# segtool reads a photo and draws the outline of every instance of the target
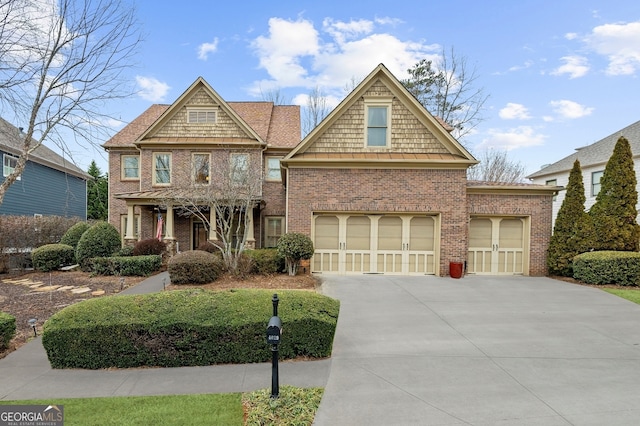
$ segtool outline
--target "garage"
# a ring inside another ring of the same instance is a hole
[[[315,253],[311,263],[313,272],[318,273],[353,274],[371,273],[413,275],[436,274],[438,247],[436,237],[439,233],[439,217],[435,215],[363,214],[348,214],[316,213],[313,217],[313,234]]]
[[[471,217],[469,227],[469,245],[467,263],[467,273],[494,275],[502,275],[524,274],[528,269],[529,221],[529,217]]]

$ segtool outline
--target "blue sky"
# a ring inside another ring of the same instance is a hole
[[[435,58],[445,47],[466,58],[468,67],[475,67],[479,77],[476,84],[489,96],[484,113],[485,120],[463,142],[474,154],[489,147],[509,151],[509,157],[524,164],[529,174],[572,153],[574,149],[596,141],[640,119],[640,1],[627,1],[474,1],[452,0],[445,2],[371,0],[365,3],[344,1],[277,1],[214,2],[197,0],[179,4],[174,1],[137,1],[136,6],[144,37],[137,59],[138,65],[129,72],[139,91],[129,102],[110,105],[121,122],[113,130],[117,131],[154,103],[172,103],[200,75],[227,101],[262,100],[261,93],[276,88],[292,103],[304,104],[305,95],[317,85],[336,103],[346,95],[345,87],[352,78],[364,78],[378,63],[384,63],[399,79],[405,78],[407,69],[423,58]],[[106,156],[97,150],[79,151],[77,160],[84,169],[93,156],[106,172]]]

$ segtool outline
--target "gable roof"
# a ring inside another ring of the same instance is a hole
[[[383,64],[379,64],[336,108],[291,151],[282,161],[284,165],[309,163],[339,166],[346,163],[355,164],[365,167],[376,165],[381,166],[386,163],[395,167],[400,166],[411,167],[419,164],[440,167],[468,167],[478,162],[450,133],[451,129],[440,120],[431,115],[388,69]],[[367,91],[379,80],[392,92],[394,98],[398,99],[428,131],[432,133],[443,148],[443,152],[400,152],[392,150],[375,150],[360,152],[355,152],[334,150],[330,152],[311,152],[310,147],[342,117],[345,112],[364,96]]]
[[[603,165],[607,163],[613,152],[615,145],[620,137],[623,136],[629,141],[634,158],[640,154],[640,120],[590,145],[579,148],[572,154],[552,164],[545,166],[540,170],[526,177],[531,179],[559,173],[568,172],[571,170],[576,159],[580,162],[582,168],[598,165]]]
[[[70,174],[85,180],[90,179],[89,175],[70,161],[64,158],[41,143],[29,156],[29,161],[40,164],[59,171]],[[20,129],[12,125],[4,119],[0,118],[0,150],[16,156],[20,155],[22,151],[23,137]],[[34,144],[39,143],[35,140],[32,140]]]
[[[205,89],[234,121],[253,139],[268,146],[292,148],[300,141],[300,107],[296,105],[275,105],[271,102],[226,102],[200,77],[172,105],[154,104],[127,125],[102,146],[106,149],[121,147],[135,147],[137,143],[147,137],[152,137],[154,130],[159,128],[172,117],[175,111],[182,107],[192,93],[201,88]]]

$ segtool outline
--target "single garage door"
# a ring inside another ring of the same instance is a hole
[[[375,215],[353,214],[316,214],[313,219],[314,223],[313,232],[315,252],[312,262],[312,271],[320,273],[356,274],[360,273],[413,274],[435,274],[436,256],[437,249],[436,238],[438,226],[438,217],[422,215]]]
[[[528,251],[529,231],[528,227],[529,219],[525,217],[472,217],[469,226],[469,244],[467,266],[467,273],[495,275],[504,274],[523,274],[528,272]]]

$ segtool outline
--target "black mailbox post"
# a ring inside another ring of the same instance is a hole
[[[280,344],[282,332],[282,324],[281,320],[278,316],[278,306],[279,300],[277,294],[274,294],[272,299],[273,307],[273,315],[270,319],[267,328],[266,339],[267,337],[267,344],[270,345],[272,353],[272,389],[271,398],[278,398],[279,394],[278,360],[278,345]]]

